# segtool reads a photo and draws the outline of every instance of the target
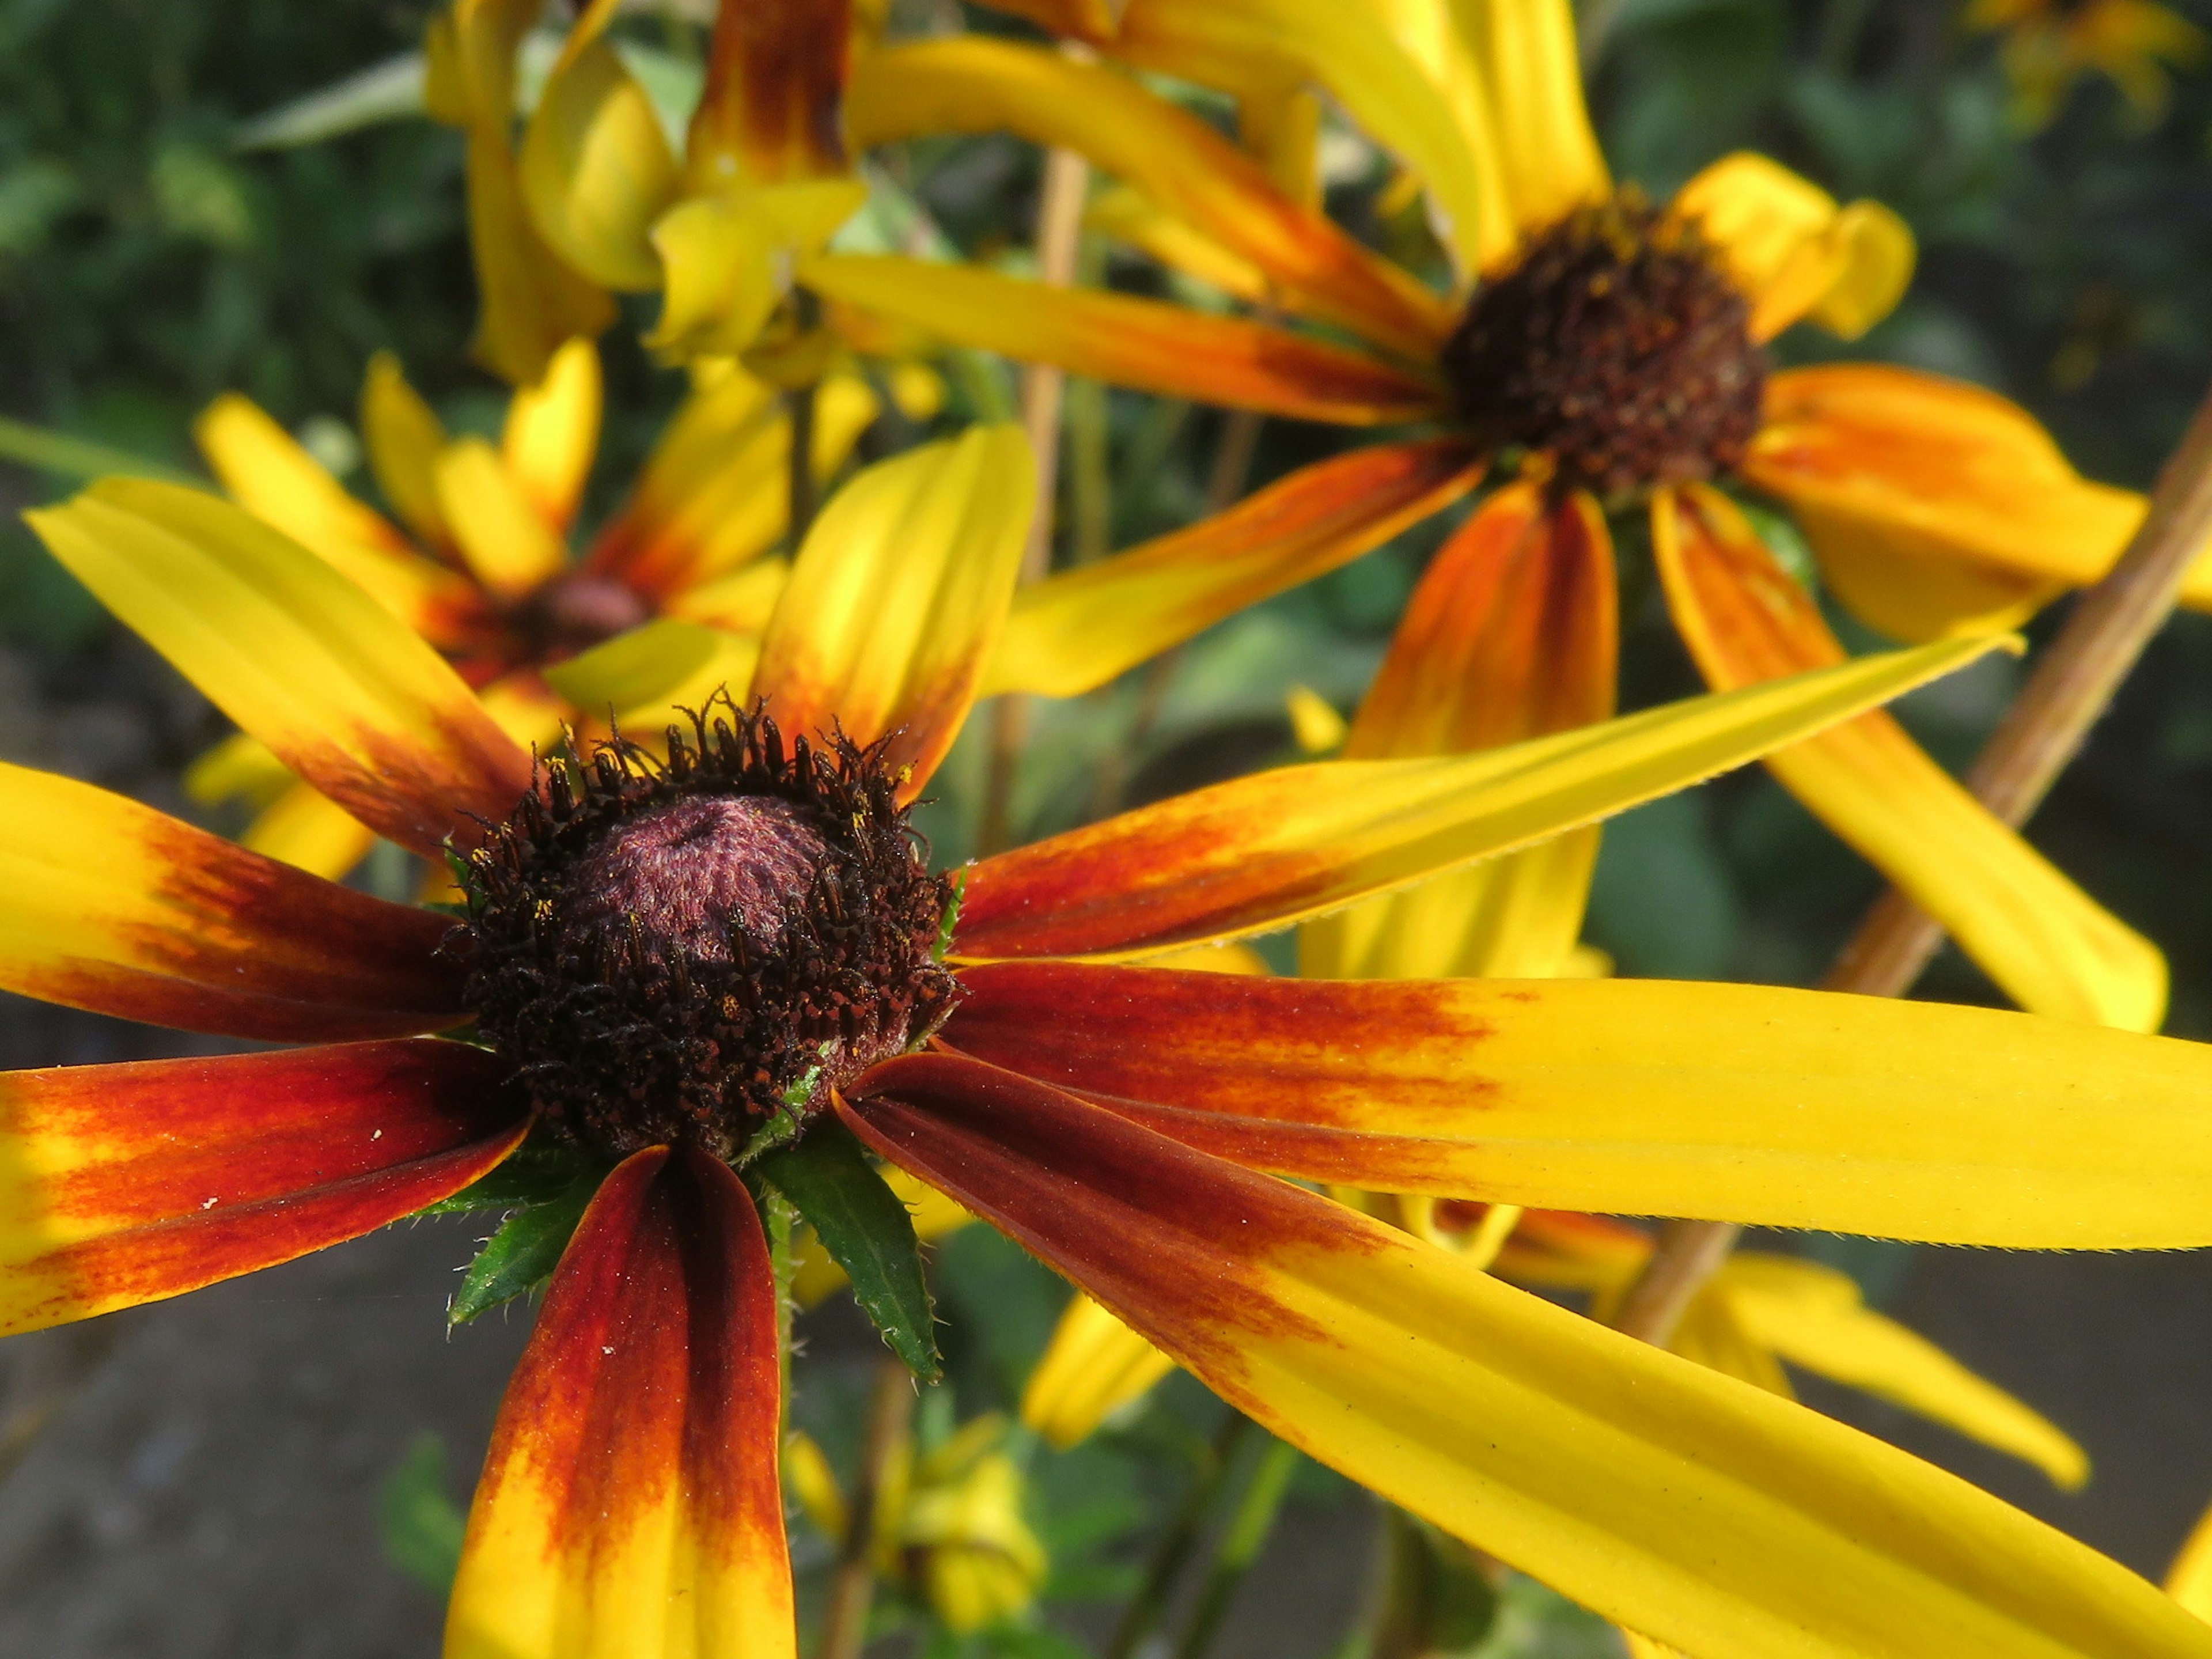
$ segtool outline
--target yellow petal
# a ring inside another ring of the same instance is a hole
[[[757,635],[763,630],[789,578],[791,565],[785,558],[760,558],[738,569],[683,590],[672,597],[665,611],[670,617],[708,624],[730,632]]]
[[[519,489],[556,535],[565,534],[576,513],[597,447],[602,410],[602,380],[598,351],[592,341],[579,339],[566,343],[554,356],[541,382],[518,391],[510,404],[501,437],[500,457]]]
[[[1096,190],[1085,211],[1086,228],[1138,248],[1165,265],[1209,283],[1232,296],[1256,305],[1267,303],[1270,296],[1268,279],[1261,268],[1186,221],[1164,211],[1140,191],[1128,185],[1112,185]]]
[[[435,474],[436,459],[448,441],[442,422],[410,383],[396,356],[381,350],[371,358],[362,395],[361,418],[368,459],[377,483],[392,507],[428,546],[442,549],[451,546],[451,536],[437,500]]]
[[[891,257],[839,255],[803,260],[799,279],[827,296],[912,323],[948,340],[1136,388],[1302,418],[1371,425],[1434,414],[1443,403],[1439,389],[1419,374],[1324,341],[1242,319],[1213,316],[1166,303],[1096,290],[1056,289],[978,268]]]
[[[792,256],[819,247],[866,201],[866,187],[855,179],[831,177],[691,198],[678,204],[655,222],[651,240],[665,270],[664,312],[647,344],[658,352],[678,358],[740,353],[751,346],[788,285]]]
[[[1892,310],[1910,281],[1916,255],[1911,233],[1892,211],[1869,201],[1840,208],[1832,197],[1797,174],[1762,155],[1739,151],[1706,167],[1680,191],[1670,210],[1698,228],[1753,303],[1752,333],[1766,340],[1806,314],[1845,338],[1856,337]]]
[[[2195,1249],[2212,1241],[2212,1133],[2199,1103],[2212,1073],[2212,1047],[2000,1011],[1747,986],[1619,980],[1334,981],[1200,975],[1067,962],[1020,962],[963,969],[967,999],[943,1030],[949,1048],[1093,1097],[1191,1146],[1288,1175],[1378,1190],[1615,1214],[1681,1216],[2009,1248]]]
[[[1861,1305],[1857,1288],[1846,1276],[1813,1262],[1758,1253],[1741,1253],[1728,1263],[1719,1289],[1749,1335],[1792,1364],[1890,1401],[2035,1465],[2063,1489],[2077,1489],[2088,1479],[2089,1462],[2079,1445],[2046,1419],[1911,1330]]]
[[[1036,506],[1036,470],[1020,428],[1010,424],[974,428],[958,440],[930,445],[862,471],[832,499],[810,531],[763,640],[754,688],[789,735],[827,733],[835,726],[861,744],[890,737],[889,763],[915,769],[906,789],[917,792],[945,754],[977,693],[985,665],[1002,629]]]
[[[1987,641],[1944,642],[1717,696],[1694,699],[1573,732],[1470,755],[1407,761],[1324,762],[1279,769],[1198,791],[989,859],[973,869],[954,949],[969,958],[1044,956],[1136,957],[1207,939],[1263,932],[1571,830],[1732,767],[1884,702],[1994,646]]]
[[[1105,560],[1031,584],[1022,591],[988,678],[984,695],[1018,690],[1056,696],[1079,696],[1251,604],[1334,569],[1452,501],[1478,482],[1481,463],[1458,441],[1446,441],[1370,447],[1303,469],[1221,513]]]
[[[825,1454],[811,1437],[796,1429],[787,1435],[784,1443],[782,1473],[787,1489],[794,1496],[818,1530],[831,1540],[842,1540],[848,1523],[848,1512],[838,1481]]]
[[[434,619],[472,605],[473,597],[462,580],[416,555],[390,522],[347,493],[340,483],[258,407],[237,394],[223,394],[195,422],[195,437],[223,488],[246,510],[325,559],[418,630],[434,626]]]
[[[717,693],[725,691],[741,706],[748,696],[760,647],[758,639],[697,623],[663,617],[543,671],[546,682],[574,707],[592,719],[611,713],[636,736],[653,738],[670,722],[688,726],[678,715],[681,709],[703,710]]]
[[[246,733],[235,732],[204,751],[186,769],[181,781],[187,797],[203,805],[214,805],[240,799],[256,805],[265,805],[295,781],[289,772],[264,744]]]
[[[494,594],[512,602],[567,567],[567,549],[489,441],[469,435],[449,444],[437,459],[435,478],[441,510],[453,531],[458,550],[477,580]]]
[[[1831,1420],[1645,1346],[1498,1281],[1450,1255],[1306,1192],[1182,1150],[1105,1112],[1006,1073],[925,1054],[880,1066],[844,1115],[873,1147],[957,1195],[1279,1436],[1387,1498],[1607,1615],[1708,1659],[1854,1659],[1940,1653],[1947,1659],[2169,1659],[2212,1653],[2212,1633],[2130,1571],[1954,1476]]]
[[[651,100],[602,33],[617,6],[598,0],[574,28],[525,131],[520,161],[522,187],[536,228],[557,254],[589,279],[616,290],[648,292],[661,284],[662,267],[650,240],[651,227],[678,195],[682,174]]]
[[[2212,1620],[2212,1510],[2208,1510],[2191,1532],[2172,1565],[2164,1583],[2170,1595],[2184,1607],[2201,1619]]]
[[[2167,988],[2166,963],[2157,948],[2105,910],[1943,772],[1889,715],[1877,712],[1765,757],[1773,773],[1820,817],[1938,920],[2013,1000],[2035,1012],[2152,1031],[2163,1021]],[[1654,552],[1676,623],[1709,684],[1723,690],[1844,659],[1811,597],[1781,568],[1741,513],[1710,487],[1696,486],[1654,501]]]
[[[595,337],[614,321],[617,313],[611,296],[562,262],[544,241],[529,219],[515,161],[502,132],[472,130],[467,147],[467,185],[471,247],[482,307],[471,355],[491,371],[519,386],[536,383],[554,352],[571,337]]]
[[[256,818],[240,838],[243,845],[266,856],[335,881],[343,879],[368,854],[376,842],[376,834],[306,784],[295,782]]]
[[[472,842],[478,818],[501,821],[531,784],[530,759],[492,722],[454,672],[415,633],[320,560],[234,506],[198,491],[141,481],[106,480],[65,504],[26,515],[54,554],[120,618],[175,665],[241,728],[260,738],[292,770],[368,826],[434,859],[450,834]]]
[[[1574,17],[1566,0],[1465,0],[1454,9],[1485,76],[1514,228],[1523,235],[1550,227],[1581,206],[1602,200],[1611,193],[1611,181],[1585,109]]]
[[[1048,1344],[1025,1385],[1020,1407],[1022,1420],[1057,1449],[1065,1450],[1087,1437],[1109,1417],[1140,1397],[1174,1368],[1174,1362],[1079,1290],[1064,1310]]]
[[[854,143],[866,148],[921,135],[1009,129],[1036,143],[1073,149],[1267,275],[1279,306],[1340,324],[1377,343],[1416,360],[1432,355],[1453,324],[1447,308],[1405,272],[1359,246],[1319,211],[1277,191],[1261,166],[1208,126],[1115,69],[1014,42],[969,33],[906,44],[864,57],[854,70],[847,111]]]

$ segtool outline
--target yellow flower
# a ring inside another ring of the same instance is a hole
[[[947,337],[1160,392],[1346,425],[1427,420],[1438,435],[1380,442],[1300,471],[1237,510],[1255,521],[1307,502],[1360,501],[1405,524],[1491,471],[1521,475],[1492,494],[1433,567],[1404,625],[1479,678],[1429,681],[1386,670],[1349,736],[1347,756],[1439,754],[1564,728],[1612,710],[1617,627],[1608,505],[1644,504],[1668,609],[1710,684],[1739,686],[1843,659],[1820,611],[1715,480],[1740,479],[1792,508],[1836,597],[1878,629],[1911,640],[2003,626],[2107,568],[2144,512],[2140,497],[2081,479],[2033,418],[1997,396],[1926,374],[1863,363],[1771,371],[1762,343],[1801,318],[1851,336],[1887,313],[1905,285],[1914,253],[1906,228],[1875,203],[1843,204],[1759,155],[1724,157],[1661,207],[1613,184],[1586,119],[1565,0],[1401,1],[1371,9],[1309,0],[1133,0],[1120,13],[1043,0],[1022,9],[1135,65],[1257,96],[1284,80],[1321,82],[1420,175],[1468,291],[1440,295],[1274,185],[1260,163],[1116,67],[991,38],[957,37],[884,46],[855,68],[846,109],[855,149],[938,130],[1002,130],[1082,151],[1213,250],[1206,270],[1247,299],[1333,329],[1335,338],[1116,294],[1049,289],[976,268],[833,254],[801,261],[800,279],[825,295],[904,318]],[[2166,1005],[2164,959],[1972,799],[1887,716],[1875,716],[1771,758],[1784,786],[1925,909],[2024,1007],[2066,1018],[2154,1030]],[[1056,576],[1023,595],[990,686],[1073,696],[1152,654],[1163,637],[1328,569],[1352,544],[1255,553],[1216,529],[1200,556],[1162,545]],[[1498,911],[1572,942],[1593,837],[1544,852],[1499,888]],[[1346,919],[1335,972],[1364,972],[1365,921]],[[1437,928],[1421,972],[1445,972],[1463,930]],[[2212,604],[2212,567],[2200,567],[2185,597]]]
[[[1173,948],[1264,932],[1534,842],[1806,736],[1983,653],[1988,641],[1944,641],[1464,757],[1291,766],[1168,800],[972,866],[954,922],[903,819],[972,706],[1012,595],[1035,493],[1019,433],[988,428],[863,471],[816,520],[767,623],[746,704],[716,703],[654,759],[628,748],[536,769],[446,660],[325,559],[214,495],[112,479],[33,521],[66,568],[295,774],[400,846],[465,864],[465,918],[371,899],[64,776],[0,768],[0,988],[112,1015],[296,1046],[258,1053],[0,1076],[0,1330],[28,1330],[184,1292],[380,1227],[476,1182],[539,1128],[589,1164],[588,1198],[505,1401],[472,1510],[447,1627],[448,1659],[792,1653],[782,1510],[777,1294],[742,1164],[766,1131],[858,1140],[1010,1235],[1282,1439],[1611,1617],[1708,1659],[1832,1659],[1942,1645],[1954,1659],[2212,1654],[2212,1632],[2116,1565],[1903,1454],[1761,1391],[1631,1341],[1265,1170],[1385,1189],[2032,1248],[2212,1244],[2212,1049],[2029,1016],[1753,987],[1603,981],[1328,983],[1123,966]]]
[[[719,684],[744,678],[789,566],[769,554],[787,531],[790,425],[776,392],[727,361],[705,363],[623,505],[577,555],[569,544],[599,438],[601,366],[591,342],[572,338],[554,354],[538,384],[512,398],[499,443],[448,434],[388,354],[371,362],[360,410],[370,468],[398,524],[356,498],[261,409],[235,392],[218,398],[199,416],[195,434],[213,472],[235,501],[358,583],[441,652],[518,740],[550,747],[566,726],[591,728],[606,714],[604,678],[575,698],[562,695],[557,665],[611,637],[665,618],[637,647],[653,659],[655,697],[614,699],[651,732],[677,701],[697,704]],[[242,795],[268,802],[244,838],[247,846],[326,876],[343,875],[368,851],[374,832],[287,771],[262,745],[242,735],[203,757],[186,785],[203,801]],[[876,413],[876,398],[855,376],[836,375],[817,396],[812,461],[818,478],[834,475]]]
[[[2125,99],[2134,125],[2147,130],[2164,115],[2172,94],[2170,69],[2195,67],[2205,60],[2209,43],[2205,32],[2168,7],[2148,0],[1975,0],[1966,15],[1968,26],[2003,34],[2001,59],[2014,88],[2015,118],[2031,131],[2049,125],[2073,86],[2086,74],[2099,72],[2112,82]]]

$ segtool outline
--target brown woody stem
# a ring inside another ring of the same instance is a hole
[[[2212,534],[2212,392],[2208,392],[2160,476],[2145,517],[2112,570],[2084,592],[1965,778],[1970,791],[1996,817],[2014,828],[2027,822],[2079,748],[2175,604],[2185,574]],[[1644,1272],[1625,1297],[1613,1323],[1628,1334],[1663,1346],[1694,1296],[1724,1260],[1741,1229],[1730,1223],[1669,1222]],[[1942,926],[1892,889],[1876,902],[1822,983],[1826,990],[1886,996],[1906,994],[1942,942]]]

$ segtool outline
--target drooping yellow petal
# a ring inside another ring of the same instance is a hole
[[[489,592],[507,602],[519,599],[565,568],[568,554],[562,541],[489,441],[471,434],[450,443],[437,459],[435,480],[441,514],[453,531],[457,549],[476,578]]]
[[[195,422],[195,438],[224,489],[246,510],[325,559],[419,631],[435,631],[441,620],[473,607],[474,598],[462,579],[421,557],[387,520],[345,491],[337,479],[258,407],[238,394],[226,393],[210,404]]]
[[[1415,373],[1337,345],[1269,325],[1099,290],[1060,289],[980,269],[891,257],[833,256],[802,261],[800,280],[826,295],[906,320],[946,339],[1134,388],[1307,419],[1362,425],[1415,418],[1437,412],[1443,401],[1441,389]]]
[[[1458,0],[1452,9],[1485,78],[1514,230],[1522,236],[1547,228],[1581,207],[1605,199],[1612,187],[1584,104],[1574,16],[1566,0]]]
[[[1863,1305],[1858,1288],[1847,1276],[1811,1261],[1742,1251],[1731,1258],[1717,1288],[1749,1336],[1794,1364],[1891,1401],[2034,1465],[2065,1490],[2079,1488],[2089,1476],[2088,1460],[2078,1443],[2039,1413],[1960,1364],[1926,1339]]]
[[[376,842],[375,833],[305,783],[295,782],[254,818],[240,839],[242,845],[273,859],[334,881],[343,879],[368,854]]]
[[[2033,1012],[2154,1030],[2164,1019],[2168,979],[2159,949],[2102,908],[1939,768],[1888,714],[1877,712],[1765,757],[1770,769],[1813,811],[1940,921],[2008,994]],[[1740,511],[1709,486],[1693,486],[1654,501],[1654,553],[1676,624],[1709,684],[1723,690],[1845,659],[1809,595],[1784,571]]]
[[[1841,207],[1824,191],[1762,155],[1739,151],[1706,167],[1678,192],[1670,211],[1698,227],[1753,304],[1751,333],[1764,341],[1806,316],[1843,338],[1856,338],[1891,312],[1909,283],[1917,256],[1911,229],[1891,210],[1868,200]]]
[[[603,397],[599,356],[590,340],[578,339],[566,343],[553,356],[540,383],[518,391],[509,405],[501,435],[499,456],[521,493],[556,536],[565,534],[575,515],[598,444]]]
[[[1474,486],[1482,461],[1455,440],[1365,447],[1305,468],[1198,524],[1023,589],[990,669],[983,696],[1012,690],[1070,697],[1090,690],[1251,604],[1337,568],[1443,507]]]
[[[974,428],[958,440],[927,446],[861,471],[831,500],[810,531],[763,641],[754,689],[789,735],[841,730],[859,743],[890,737],[889,763],[914,769],[905,790],[917,793],[948,749],[976,694],[988,656],[1001,632],[1036,505],[1036,471],[1020,428],[1010,424]]]
[[[1776,374],[1768,383],[1765,425],[1743,464],[1749,480],[1787,501],[1802,518],[1819,554],[1832,528],[1843,528],[1909,559],[1964,564],[1978,577],[2084,586],[2108,570],[2144,514],[2142,496],[2081,478],[2033,416],[1996,394],[1942,377],[1882,365],[1838,364]],[[2183,584],[2182,602],[2196,609],[2212,608],[2212,560],[2201,556]]]
[[[1168,213],[1134,187],[1116,185],[1096,189],[1085,210],[1085,228],[1136,248],[1168,267],[1209,283],[1228,295],[1255,305],[1266,304],[1270,295],[1268,279],[1261,269],[1186,222]]]
[[[1020,1408],[1021,1419],[1057,1449],[1065,1450],[1089,1437],[1105,1419],[1144,1395],[1174,1368],[1175,1362],[1079,1290],[1064,1310],[1048,1344],[1024,1387]]]
[[[408,381],[398,359],[390,351],[380,351],[371,358],[362,388],[360,407],[362,430],[370,470],[388,503],[427,547],[449,549],[451,538],[435,498],[435,459],[448,441],[441,418]]]
[[[2194,1527],[2171,1565],[2164,1583],[2168,1594],[2184,1607],[2201,1619],[2212,1620],[2212,1510],[2208,1510]]]
[[[649,96],[629,72],[603,33],[617,9],[618,0],[595,0],[572,30],[524,133],[520,160],[521,185],[537,230],[564,260],[596,283],[620,291],[648,291],[659,286],[662,271],[649,235],[653,222],[678,197],[681,172]]]
[[[738,354],[751,346],[787,289],[793,256],[817,249],[862,205],[867,191],[858,179],[837,177],[806,179],[689,198],[662,216],[653,227],[652,241],[665,271],[664,310],[647,345],[665,355],[678,358]]]
[[[243,732],[234,732],[203,752],[186,769],[181,779],[185,793],[192,800],[209,806],[239,799],[264,806],[295,782],[291,774],[261,742]]]
[[[1446,307],[1406,273],[1359,246],[1318,210],[1278,191],[1260,164],[1204,124],[1115,69],[1014,42],[971,33],[910,43],[869,54],[855,69],[847,111],[854,143],[867,147],[925,134],[1009,129],[1036,143],[1073,149],[1267,275],[1279,306],[1339,323],[1386,348],[1416,360],[1432,355],[1453,324]]]
[[[1985,641],[1949,641],[1717,696],[1687,701],[1583,729],[1471,755],[1408,761],[1335,761],[1285,768],[1198,791],[987,860],[973,869],[954,949],[968,958],[1047,956],[1138,958],[1186,944],[1270,930],[1581,826],[1721,771],[1874,707],[1994,646]]]
[[[917,1054],[878,1067],[842,1114],[870,1146],[946,1189],[1064,1273],[1268,1429],[1378,1492],[1602,1613],[1708,1659],[2172,1659],[2212,1653],[2212,1632],[2125,1569],[1965,1482],[1857,1431],[1631,1340],[1482,1273],[1454,1256],[1309,1193],[1199,1155],[1029,1079],[944,1056]]]
[[[1083,1094],[1200,1149],[1297,1177],[1368,1188],[1613,1214],[1669,1215],[2009,1248],[2198,1248],[2212,1241],[2212,1131],[2199,1104],[2212,1073],[2212,1047],[1994,1010],[1739,985],[1618,980],[1332,981],[1178,973],[1072,962],[1023,962],[963,968],[967,998],[943,1030],[949,1047]]]
[[[233,505],[193,489],[116,478],[95,484],[69,503],[26,515],[55,556],[118,616],[177,666],[240,727],[262,739],[291,769],[368,826],[433,859],[449,835],[472,842],[481,820],[501,822],[531,784],[530,759],[495,725],[452,668],[400,620],[303,548]]]

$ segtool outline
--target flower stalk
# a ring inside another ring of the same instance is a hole
[[[851,1492],[848,1524],[830,1588],[817,1659],[857,1659],[865,1645],[876,1579],[874,1540],[882,1520],[885,1491],[900,1454],[910,1440],[916,1390],[907,1366],[888,1355],[878,1363],[872,1385],[860,1465]]]
[[[2014,829],[2024,823],[2048,793],[2177,602],[2185,576],[2212,534],[2212,391],[2209,391],[2160,474],[2142,523],[2109,573],[2084,593],[1966,776],[1968,789],[1991,813]],[[1725,1260],[1741,1231],[1735,1223],[1677,1221],[1668,1224],[1644,1271],[1624,1297],[1613,1323],[1625,1333],[1664,1346],[1692,1300]],[[1942,926],[1892,887],[1878,900],[1822,983],[1826,990],[1893,998],[1908,993],[1944,938]]]

